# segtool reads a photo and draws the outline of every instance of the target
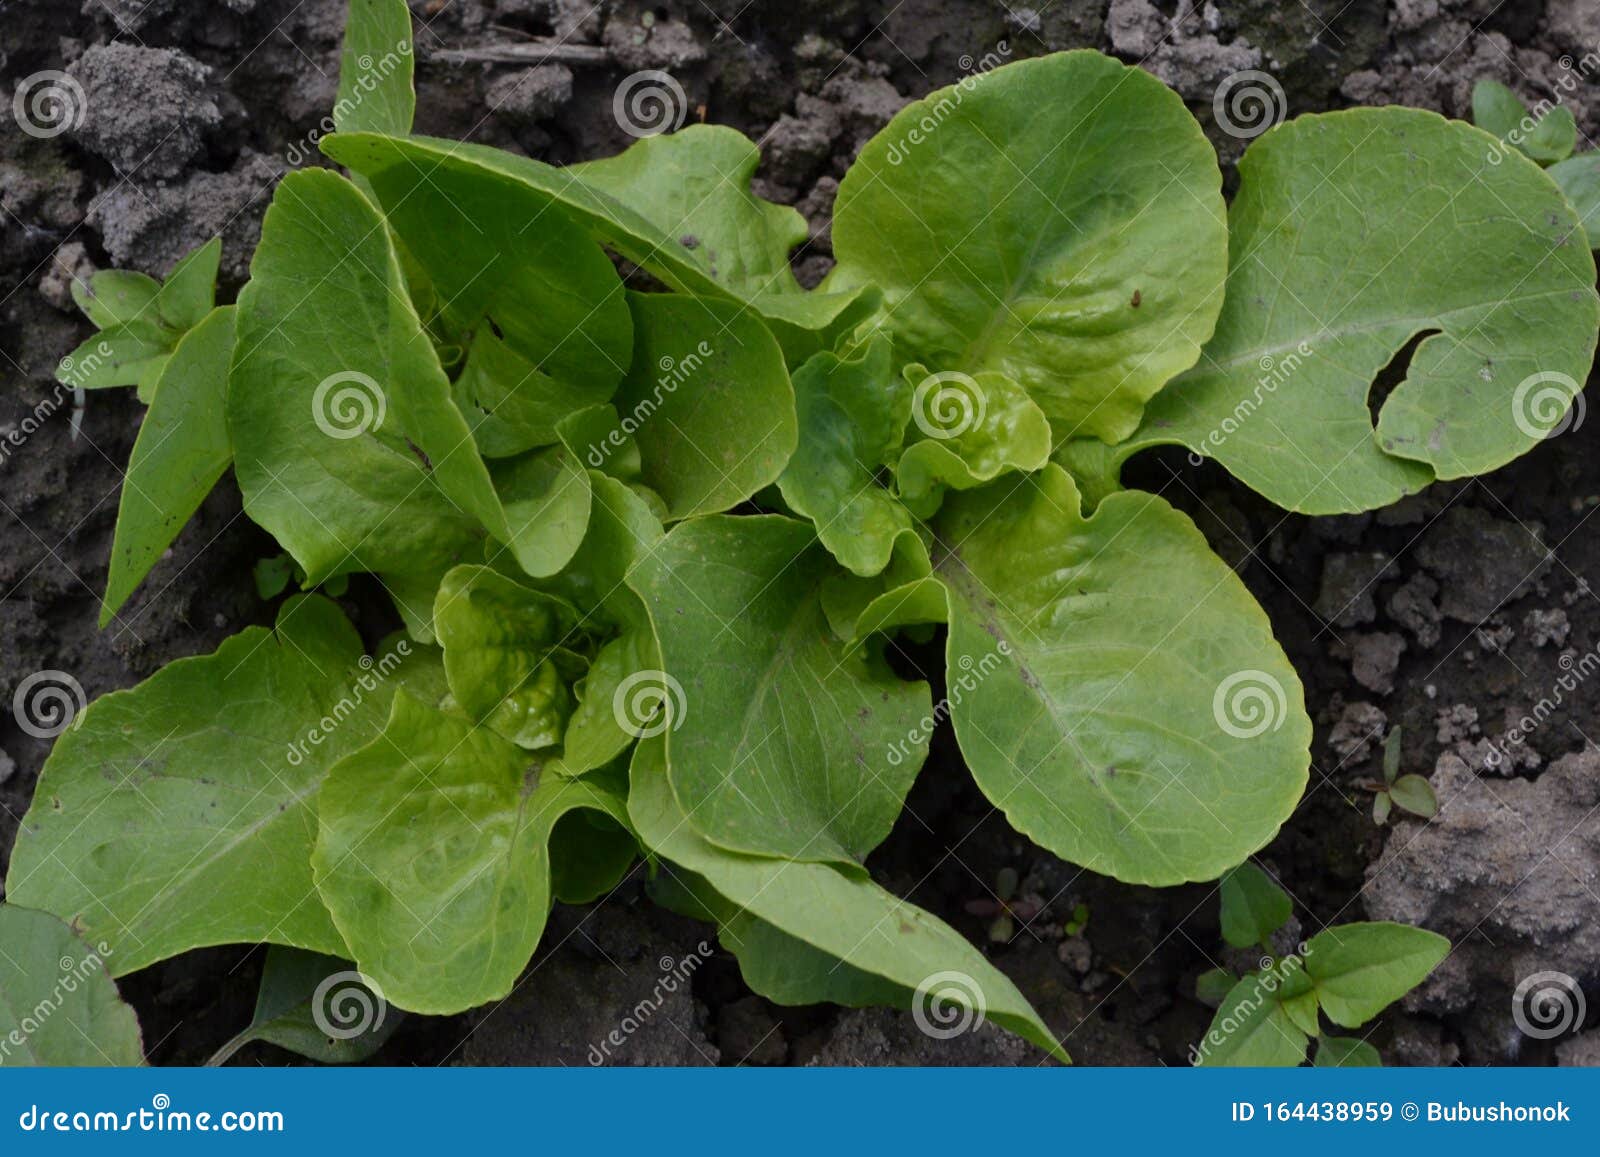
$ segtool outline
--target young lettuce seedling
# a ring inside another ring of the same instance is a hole
[[[116,975],[206,944],[264,943],[348,961],[398,1009],[449,1014],[506,996],[538,945],[551,904],[603,897],[643,854],[675,904],[715,920],[753,989],[780,1003],[957,1003],[1065,1058],[1052,1032],[1007,978],[948,925],[881,888],[863,865],[895,824],[937,726],[948,719],[978,786],[1022,833],[1061,857],[1125,881],[1158,886],[1220,877],[1271,841],[1305,789],[1311,733],[1300,684],[1260,607],[1187,517],[1158,496],[1120,487],[1120,464],[1146,446],[1181,443],[1292,511],[1355,512],[1511,461],[1547,432],[1521,413],[1527,381],[1564,383],[1537,413],[1558,420],[1588,372],[1600,319],[1593,262],[1575,213],[1548,175],[1516,153],[1486,168],[1490,134],[1428,113],[1386,107],[1297,118],[1252,143],[1227,207],[1216,155],[1180,99],[1150,75],[1092,51],[1012,63],[911,104],[865,147],[840,186],[834,232],[838,267],[818,291],[803,291],[788,267],[805,222],[750,192],[758,150],[732,129],[697,125],[567,169],[476,145],[413,136],[409,17],[401,0],[354,0],[330,159],[349,171],[294,171],[279,184],[236,305],[189,311],[160,371],[130,476],[105,604],[112,617],[230,462],[250,517],[276,537],[308,590],[357,572],[377,576],[406,628],[369,653],[337,604],[315,594],[288,597],[276,619],[94,703],[55,744],[11,861],[6,894],[111,944]],[[1436,937],[1380,925],[1325,931],[1307,952],[1301,1004],[1265,1006],[1305,1042],[1312,1003],[1338,1024],[1358,1025],[1425,974]],[[947,696],[897,675],[883,657],[890,635],[944,630]],[[1420,335],[1407,375],[1372,422],[1367,397],[1381,369]],[[157,292],[106,306],[95,320],[136,327],[163,313]],[[613,256],[650,275],[630,287]]]

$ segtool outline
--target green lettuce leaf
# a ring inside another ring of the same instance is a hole
[[[1390,503],[1432,482],[1486,473],[1523,454],[1555,427],[1587,376],[1600,326],[1594,262],[1573,210],[1539,167],[1512,153],[1496,166],[1484,160],[1493,143],[1482,131],[1418,110],[1383,107],[1301,117],[1255,140],[1240,163],[1241,186],[1230,212],[1232,255],[1226,306],[1200,363],[1154,401],[1138,434],[1118,450],[1121,459],[1145,446],[1175,442],[1216,460],[1246,484],[1286,509],[1312,514],[1362,511]],[[1404,378],[1382,404],[1375,432],[1369,406],[1374,381],[1401,349],[1420,336]]]
[[[861,873],[841,871],[830,865],[743,856],[719,848],[697,834],[693,813],[685,813],[668,782],[662,738],[642,740],[632,762],[628,807],[633,826],[647,847],[705,880],[726,903],[715,905],[726,917],[741,913],[771,927],[771,933],[738,919],[728,925],[744,973],[760,991],[785,1004],[832,1000],[852,1005],[890,1001],[929,1019],[938,1031],[954,1034],[944,1020],[955,1003],[965,1008],[956,1024],[970,1028],[984,1016],[1065,1062],[1068,1058],[1053,1034],[1012,983],[954,930],[927,912],[897,898]],[[797,943],[806,951],[784,958]]]
[[[821,603],[821,585],[840,571],[806,524],[780,516],[720,517],[693,520],[676,528],[634,570],[628,582],[648,604],[664,667],[654,683],[641,682],[638,700],[623,703],[638,735],[666,734],[674,790],[703,836],[730,850],[854,866],[888,835],[925,755],[931,728],[928,685],[899,681],[876,649],[847,647],[832,633]],[[664,715],[651,711],[666,699]]]
[[[1216,155],[1178,95],[1148,74],[1096,52],[1080,51],[1013,63],[940,90],[904,109],[866,146],[840,185],[833,244],[846,278],[882,287],[897,357],[943,371],[997,371],[1024,387],[1063,438],[1077,434],[1117,442],[1135,430],[1144,404],[1174,375],[1193,365],[1221,307],[1227,260],[1227,234]]]
[[[529,960],[545,926],[552,900],[549,840],[558,819],[576,809],[593,809],[627,823],[623,798],[594,777],[571,777],[557,758],[535,756],[462,717],[442,712],[404,693],[395,696],[388,724],[376,739],[329,769],[318,811],[319,833],[312,861],[318,889],[360,969],[389,1001],[412,1012],[450,1014],[507,996]]]
[[[234,347],[234,309],[228,307],[217,310],[183,337],[163,371],[132,452],[123,485],[100,623],[104,627],[154,566],[233,461],[226,419],[228,375]]]
[[[1551,166],[1546,173],[1555,181],[1575,210],[1586,232],[1591,249],[1600,249],[1600,152],[1592,151]]]
[[[1300,684],[1259,605],[1186,517],[1153,495],[1129,491],[1106,499],[1091,519],[1080,516],[1077,488],[1053,465],[1021,486],[1006,483],[953,496],[935,525],[946,551],[935,563],[952,600],[947,659],[955,733],[979,786],[1021,832],[1064,858],[1128,882],[1161,885],[1215,878],[1269,841],[1297,803],[1307,780],[1311,731]]]
[[[107,970],[113,951],[108,944],[91,947],[55,915],[0,903],[0,1066],[94,1067],[144,1065],[141,1031],[133,1010],[121,1000]]]
[[[316,798],[326,768],[379,733],[396,686],[409,683],[437,697],[442,685],[434,655],[401,639],[375,661],[363,656],[359,636],[334,604],[317,596],[296,596],[283,604],[275,630],[253,627],[231,637],[212,655],[177,660],[133,689],[108,694],[93,702],[57,740],[18,835],[6,881],[11,901],[57,914],[94,941],[108,942],[112,974],[122,975],[193,948],[228,943],[276,943],[337,955],[346,949],[313,888],[309,861],[316,824]]]
[[[914,533],[910,511],[878,482],[878,473],[898,452],[910,415],[911,387],[891,370],[889,342],[880,336],[843,358],[827,350],[814,355],[793,376],[799,431],[798,446],[777,481],[785,502],[796,513],[811,519],[821,542],[845,568],[862,576],[876,575],[888,565],[899,537]]]
[[[342,52],[338,94],[332,117],[339,131],[373,131],[404,135],[411,130],[415,108],[414,69],[411,14],[405,0],[349,0]]]

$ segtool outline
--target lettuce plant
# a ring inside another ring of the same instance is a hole
[[[804,221],[750,192],[757,148],[731,129],[697,126],[565,169],[475,145],[412,136],[410,53],[373,88],[359,70],[406,37],[403,3],[355,0],[339,124],[322,148],[342,168],[293,172],[279,184],[238,302],[174,319],[126,486],[105,613],[113,616],[222,471],[232,465],[248,515],[277,538],[303,585],[276,618],[91,705],[57,741],[16,844],[7,895],[108,943],[118,975],[203,944],[263,943],[349,961],[400,1010],[448,1014],[506,996],[531,958],[552,904],[603,897],[643,855],[663,901],[716,921],[752,988],[781,1003],[957,1003],[1064,1057],[1057,1039],[1006,977],[951,927],[877,885],[863,864],[894,826],[936,728],[948,719],[978,786],[1022,834],[1065,859],[1134,884],[1214,880],[1268,843],[1302,797],[1312,732],[1299,683],[1262,610],[1187,517],[1157,496],[1120,486],[1120,463],[1147,445],[1186,445],[1292,511],[1357,511],[1510,461],[1545,433],[1519,419],[1520,381],[1567,381],[1563,411],[1589,368],[1600,314],[1594,263],[1573,210],[1545,172],[1516,154],[1487,164],[1488,133],[1420,111],[1376,108],[1297,118],[1251,144],[1229,207],[1215,153],[1179,98],[1148,74],[1091,51],[1010,63],[910,105],[865,147],[838,191],[834,273],[810,292],[789,271]],[[377,576],[405,628],[368,651],[339,606],[314,589],[358,572]],[[889,638],[943,632],[943,695],[886,662]],[[118,283],[100,278],[87,301],[97,324],[139,324],[150,304],[107,305]],[[1373,411],[1374,380],[1416,338],[1404,378]]]

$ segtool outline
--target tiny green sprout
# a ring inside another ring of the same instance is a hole
[[[1080,902],[1076,904],[1071,915],[1063,924],[1064,935],[1068,937],[1077,937],[1084,933],[1088,925],[1090,914],[1089,904]]]
[[[1384,825],[1395,807],[1424,819],[1432,819],[1438,812],[1437,796],[1426,777],[1413,773],[1399,774],[1401,763],[1401,728],[1397,725],[1384,740],[1382,767],[1383,779],[1381,783],[1367,780],[1360,785],[1374,792],[1373,815],[1375,824]]]
[[[997,874],[993,897],[969,901],[965,906],[966,911],[974,915],[992,918],[987,931],[988,940],[993,943],[1008,943],[1016,933],[1018,919],[1027,924],[1044,908],[1040,897],[1030,895],[1018,897],[1019,876],[1016,870],[1008,866],[1000,870]]]

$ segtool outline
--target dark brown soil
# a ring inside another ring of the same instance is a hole
[[[1188,511],[1263,602],[1304,682],[1317,733],[1309,794],[1261,861],[1293,895],[1302,934],[1351,919],[1398,918],[1445,931],[1458,948],[1426,988],[1380,1020],[1371,1038],[1389,1063],[1596,1063],[1596,1034],[1537,1042],[1515,1031],[1510,992],[1525,974],[1556,969],[1600,992],[1600,762],[1585,754],[1600,731],[1600,681],[1572,677],[1600,641],[1600,605],[1587,580],[1600,564],[1600,428],[1580,422],[1496,476],[1434,489],[1373,516],[1313,520],[1281,513],[1213,469],[1161,454],[1134,462],[1129,477]],[[48,415],[0,461],[0,694],[40,669],[68,671],[93,698],[272,616],[256,595],[249,568],[276,547],[242,515],[231,481],[219,488],[111,630],[95,630],[121,476],[142,411],[129,390],[92,393],[76,437],[49,375],[88,330],[65,299],[66,276],[116,264],[163,273],[190,247],[222,231],[229,292],[236,289],[276,174],[303,162],[304,138],[332,103],[343,0],[84,0],[0,0],[0,95],[39,69],[69,68],[86,83],[89,112],[82,130],[40,143],[0,116],[0,435]],[[1216,84],[1242,68],[1267,69],[1283,83],[1291,115],[1357,103],[1403,102],[1465,116],[1472,81],[1489,75],[1533,98],[1552,96],[1559,71],[1600,46],[1600,9],[1590,0],[1309,0],[1302,4],[1051,0],[1032,9],[974,0],[700,0],[590,5],[580,0],[430,0],[420,3],[420,129],[564,161],[610,154],[630,143],[611,114],[621,77],[644,67],[670,70],[704,119],[734,125],[763,142],[765,195],[799,205],[816,232],[796,267],[810,281],[827,269],[832,192],[856,148],[906,100],[955,79],[990,52],[1014,58],[1095,46],[1146,66],[1185,96],[1229,163],[1242,147],[1212,124]],[[990,950],[1085,1064],[1181,1064],[1211,1015],[1193,996],[1196,975],[1223,962],[1214,886],[1153,890],[1125,886],[1066,865],[1017,837],[974,789],[948,735],[940,735],[897,832],[871,862],[878,878],[984,943],[992,918],[976,914],[1009,869],[1038,912]],[[463,1017],[409,1019],[378,1059],[391,1064],[584,1064],[596,1031],[624,1015],[669,958],[696,952],[710,930],[656,910],[635,880],[592,909],[558,912],[537,962],[510,1001]],[[612,1058],[619,1063],[1037,1063],[1032,1050],[994,1031],[930,1043],[899,1012],[777,1009],[749,994],[727,956],[713,953],[686,996],[647,1021]],[[125,980],[156,1063],[199,1062],[247,1022],[262,952],[244,948],[198,952]],[[1445,810],[1434,824],[1370,819],[1379,740],[1398,725],[1405,770],[1432,776]],[[437,53],[550,35],[609,48],[612,61],[527,77],[518,65],[448,64]],[[48,750],[0,712],[0,870]],[[1568,98],[1590,149],[1600,127],[1600,90],[1586,84]],[[359,583],[347,603],[370,632],[383,627]],[[240,1062],[291,1063],[295,1058],[263,1046],[240,1053]],[[1081,904],[1089,917],[1080,937],[1062,931]],[[1517,726],[1544,701],[1537,727]]]

